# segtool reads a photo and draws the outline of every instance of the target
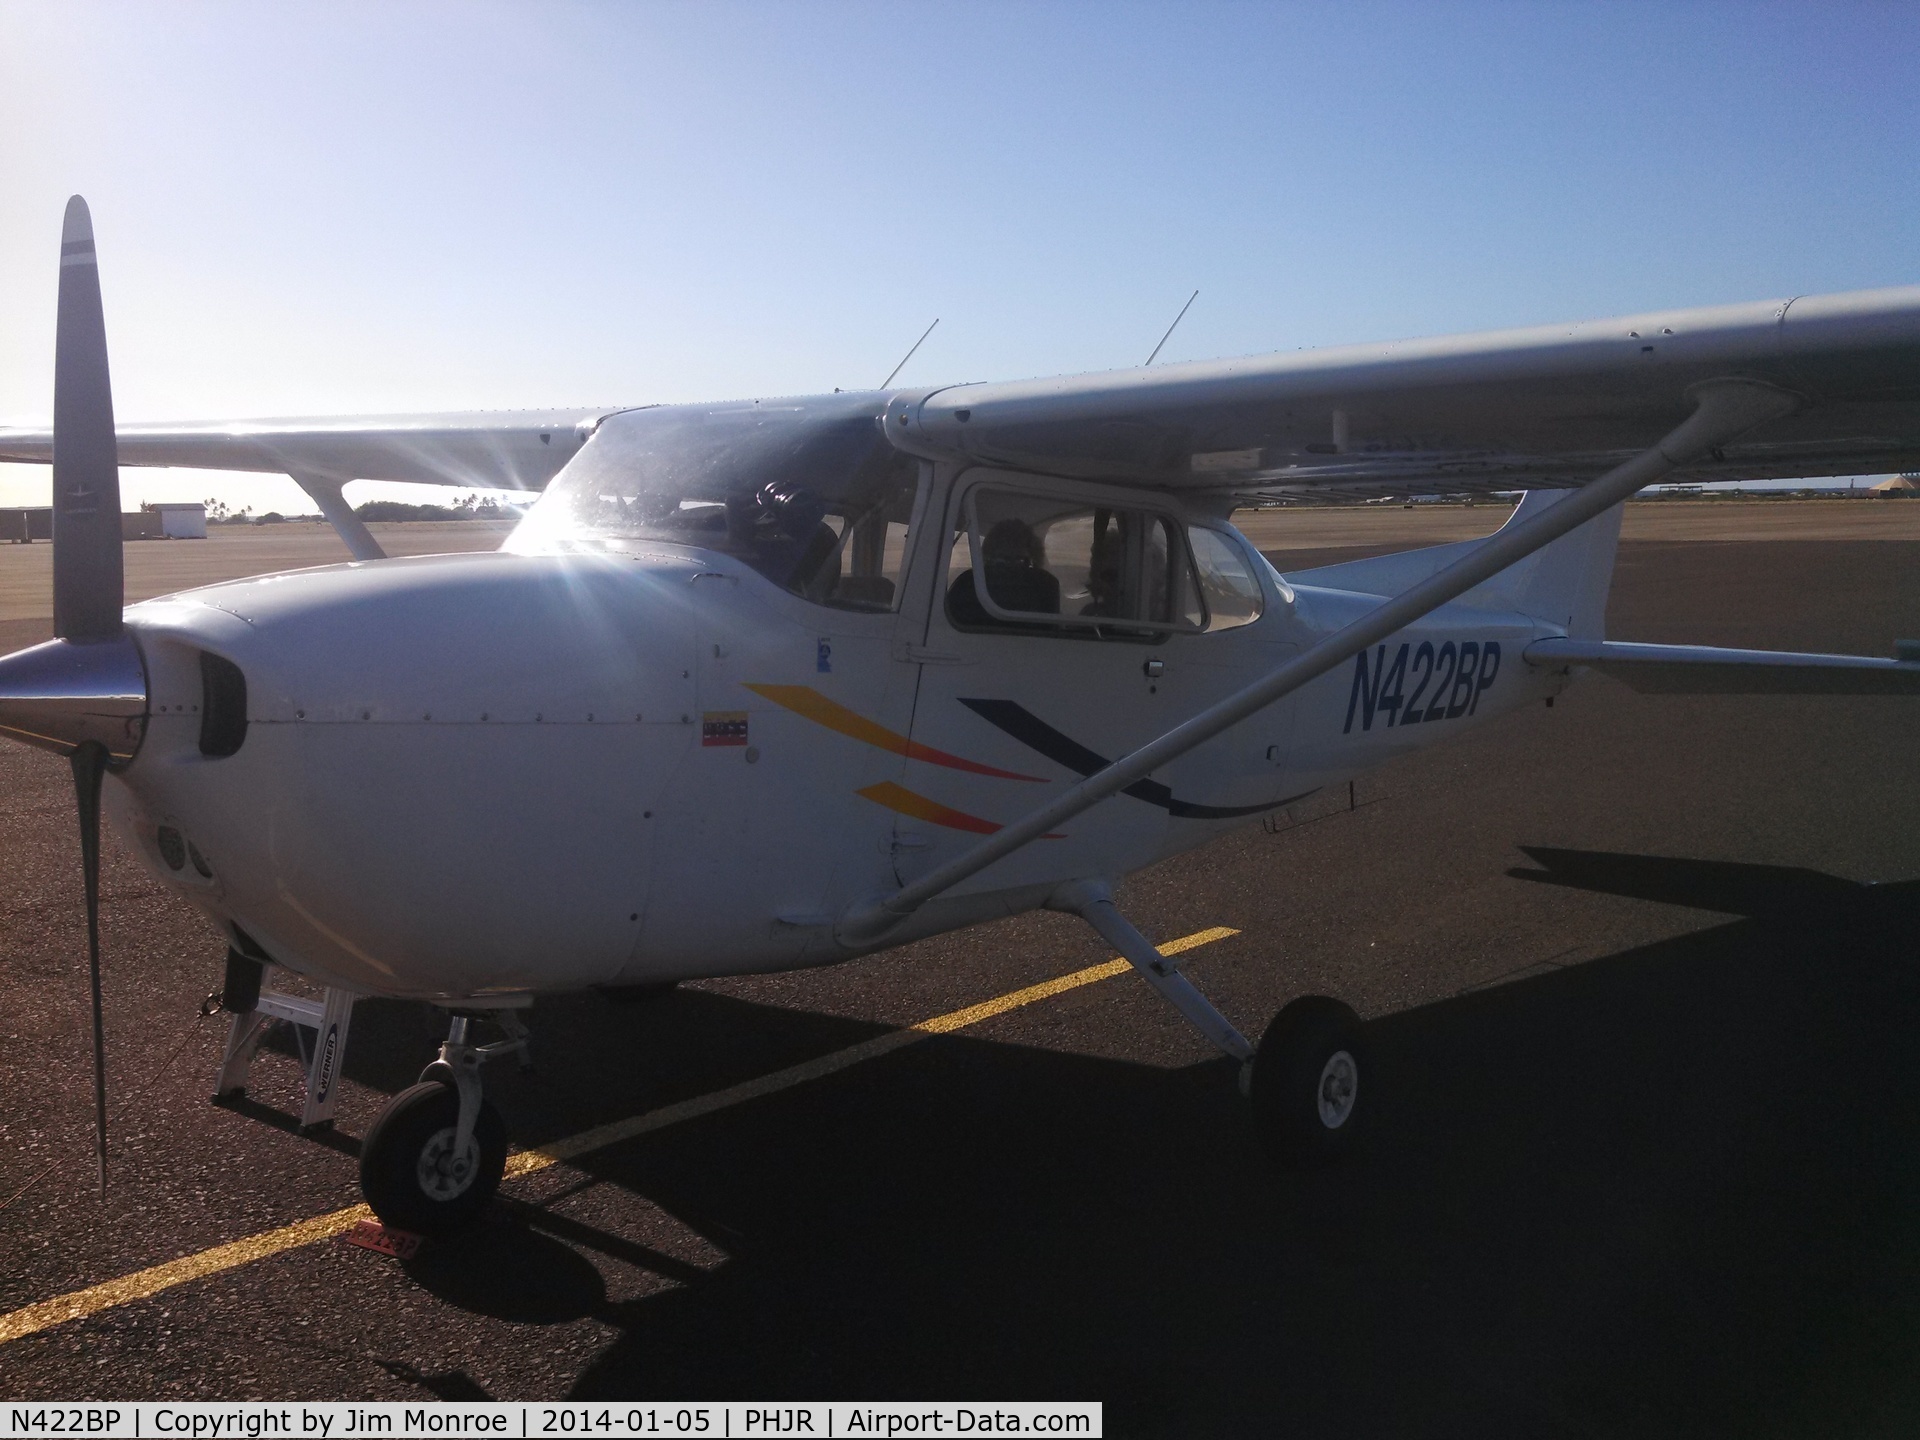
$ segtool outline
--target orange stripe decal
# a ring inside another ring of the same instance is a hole
[[[855,792],[860,796],[893,811],[936,825],[982,835],[993,834],[1003,828],[1000,824],[956,810],[889,781],[867,787]],[[1064,835],[1050,834],[1041,838],[1062,839]]]
[[[922,744],[890,730],[804,685],[746,684],[747,689],[819,725],[856,740],[910,759],[989,777],[1044,783],[1045,779],[980,764]]]

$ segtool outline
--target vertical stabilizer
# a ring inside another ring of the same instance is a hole
[[[1623,511],[1618,504],[1465,593],[1463,603],[1529,615],[1577,639],[1604,639],[1604,618]],[[1386,596],[1398,595],[1488,543],[1492,536],[1289,573],[1289,579],[1305,584]],[[1529,490],[1496,535],[1580,492],[1569,489]]]
[[[1604,639],[1606,608],[1617,552],[1624,507],[1616,505],[1530,556],[1490,582],[1486,588],[1502,591],[1502,598],[1516,610],[1564,630],[1571,639]],[[1577,492],[1570,490],[1529,490],[1503,529],[1556,505]]]

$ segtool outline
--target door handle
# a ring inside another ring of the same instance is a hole
[[[897,660],[909,663],[963,665],[975,663],[973,657],[951,652],[940,651],[902,641],[896,643],[894,653]]]

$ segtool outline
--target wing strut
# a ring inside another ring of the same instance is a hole
[[[1662,440],[1529,520],[1503,528],[1467,555],[1296,656],[1280,668],[1066,790],[1060,796],[892,895],[851,906],[837,925],[838,936],[846,945],[872,945],[931,899],[1297,689],[1660,479],[1758,424],[1796,409],[1798,397],[1755,381],[1730,379],[1704,382],[1691,389],[1695,410]]]
[[[288,474],[314,501],[343,541],[356,561],[387,559],[386,553],[345,499],[341,481],[305,470],[292,470]]]

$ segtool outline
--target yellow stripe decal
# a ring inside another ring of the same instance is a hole
[[[956,810],[890,781],[886,781],[860,789],[856,794],[890,810],[943,827],[978,834],[992,834],[1003,828],[1000,824]]]
[[[1044,778],[1008,771],[959,757],[900,735],[847,708],[805,685],[746,684],[745,688],[813,722],[848,737],[907,758],[989,777],[1044,783]]]
[[[1061,993],[1119,975],[1130,968],[1128,961],[1116,959],[1006,994],[736,1085],[579,1133],[543,1147],[509,1156],[506,1179],[523,1177],[624,1141],[812,1081],[930,1038],[958,1030]],[[373,1215],[362,1203],[228,1243],[0,1315],[0,1344],[157,1294],[161,1291],[335,1237]],[[1234,928],[1214,927],[1162,944],[1159,953],[1171,956],[1239,933]]]
[[[1001,824],[954,809],[890,781],[886,781],[860,789],[855,794],[893,811],[943,827],[982,835],[993,834],[1003,828]],[[1057,840],[1065,838],[1064,834],[1052,833],[1040,838]]]

